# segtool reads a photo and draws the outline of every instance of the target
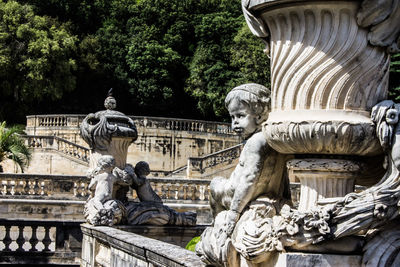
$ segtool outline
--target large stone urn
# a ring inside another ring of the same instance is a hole
[[[379,26],[383,16],[394,21],[397,11],[370,1],[283,1],[251,0],[242,2],[247,21],[253,33],[266,40],[270,50],[271,68],[271,95],[272,111],[263,126],[263,131],[270,146],[280,153],[291,154],[312,154],[312,158],[288,163],[289,174],[302,173],[301,177],[290,177],[299,179],[302,184],[301,209],[307,209],[315,204],[321,198],[343,196],[353,190],[354,181],[360,168],[359,162],[355,161],[352,156],[369,156],[381,154],[382,150],[375,134],[375,126],[369,117],[372,107],[387,97],[388,78],[390,58],[387,50],[396,48],[395,39],[383,38],[400,30],[387,25]],[[331,185],[342,184],[337,193]],[[327,159],[324,155],[328,154],[331,159]],[[311,191],[315,196],[310,197]],[[335,155],[340,158],[339,163]],[[370,29],[371,24],[376,25]],[[321,175],[321,169],[325,170]]]

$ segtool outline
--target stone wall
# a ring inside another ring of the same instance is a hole
[[[159,176],[163,176],[177,169],[186,165],[188,157],[198,157],[212,153],[238,144],[240,141],[239,137],[231,131],[229,124],[225,123],[165,118],[143,117],[133,117],[138,131],[138,139],[130,146],[128,151],[127,162],[133,164],[142,160],[148,162],[154,175]],[[74,144],[87,147],[86,143],[79,137],[79,131],[80,123],[86,115],[33,115],[27,117],[27,123],[26,132],[28,135],[43,136],[55,136],[60,137]],[[73,174],[73,167],[60,165],[58,169],[50,166],[54,161],[46,160],[40,164],[32,162],[31,166],[25,171],[28,173],[50,173],[49,170],[54,174]],[[9,172],[14,171],[14,168],[8,169],[7,165],[4,171]],[[86,165],[84,165],[78,168],[86,170]]]

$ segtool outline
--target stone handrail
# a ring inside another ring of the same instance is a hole
[[[40,220],[0,219],[0,227],[4,228],[4,234],[0,240],[2,249],[0,249],[0,264],[47,264],[68,264],[75,265],[79,264],[81,249],[82,233],[80,230],[80,224],[84,221],[56,221]]]
[[[220,164],[226,163],[228,164],[239,157],[244,144],[239,144],[229,148],[201,157],[190,157],[188,160],[187,177],[191,177],[195,176],[195,173],[204,174],[207,170]]]
[[[33,197],[45,197],[59,199],[86,199],[90,193],[88,189],[89,179],[85,176],[48,175],[30,174],[22,174],[0,173],[0,197],[24,197],[28,196]],[[186,202],[202,204],[208,203],[209,195],[209,180],[191,179],[157,178],[148,178],[156,193],[166,202]],[[136,198],[136,192],[132,191],[132,198]]]
[[[173,266],[200,267],[205,265],[195,253],[178,246],[119,229],[113,227],[97,226],[93,226],[85,223],[81,226],[83,234],[82,254],[81,267],[109,266],[111,267],[128,266],[159,266],[168,267]]]
[[[62,138],[55,136],[47,136],[29,135],[21,136],[26,139],[29,148],[36,148],[53,149],[64,154],[87,163],[89,162],[89,149],[74,143]]]
[[[232,130],[229,123],[184,119],[158,117],[136,116],[128,116],[135,121],[136,127],[163,129],[177,131],[181,131],[198,132],[219,134],[236,135]],[[57,127],[55,128],[63,127],[76,128],[78,129],[82,121],[86,115],[80,114],[56,114],[54,115],[31,115],[27,116],[27,128],[48,127]]]

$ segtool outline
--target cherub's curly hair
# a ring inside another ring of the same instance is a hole
[[[226,97],[225,101],[225,105],[228,109],[229,104],[235,99],[240,102],[247,104],[252,111],[253,111],[255,115],[261,116],[260,121],[264,121],[268,118],[268,114],[270,110],[270,95],[271,93],[269,89],[262,85],[254,83],[247,83],[249,84],[244,84],[236,87],[231,90]]]

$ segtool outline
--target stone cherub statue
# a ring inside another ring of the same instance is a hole
[[[146,177],[150,172],[150,166],[145,162],[141,161],[137,163],[135,167],[126,163],[127,152],[129,145],[137,139],[137,130],[132,119],[120,112],[114,110],[116,106],[116,101],[110,90],[104,103],[106,110],[90,113],[81,123],[81,137],[89,144],[91,151],[91,160],[90,164],[92,168],[88,175],[91,180],[89,187],[92,193],[87,202],[84,211],[86,220],[93,225],[111,225],[125,223],[133,225],[142,224],[165,225],[196,225],[196,214],[192,212],[177,212],[163,204],[159,196],[155,193]],[[130,201],[126,198],[130,187],[136,191],[140,202]]]
[[[118,202],[112,198],[114,185],[117,181],[126,185],[131,184],[131,176],[127,175],[123,176],[118,175],[117,173],[122,171],[117,167],[116,168],[114,157],[110,155],[104,155],[98,159],[96,168],[89,172],[88,176],[91,180],[88,187],[91,192],[91,194],[85,206],[85,216],[88,222],[94,225],[112,225],[118,223],[122,220],[123,210],[122,205],[118,205]]]
[[[140,201],[141,202],[129,202],[126,204],[127,212],[126,218],[128,224],[133,225],[141,224],[164,225],[196,225],[196,214],[191,212],[177,212],[167,206],[163,205],[161,198],[155,193],[146,177],[150,173],[150,169],[148,163],[140,160],[135,166],[135,177],[130,187],[135,190]]]
[[[131,186],[134,190],[136,190],[137,195],[140,201],[151,201],[155,202],[162,203],[162,201],[160,197],[155,193],[150,184],[150,183],[146,178],[146,176],[150,174],[150,168],[148,163],[144,161],[139,161],[135,166],[136,180],[135,178]]]
[[[200,243],[201,247],[197,247],[207,262],[217,266],[239,266],[239,254],[250,263],[266,262],[279,252],[289,249],[296,250],[322,251],[326,248],[331,249],[332,244],[336,244],[335,249],[342,252],[352,252],[356,246],[362,246],[363,253],[362,264],[366,266],[398,266],[400,258],[398,258],[400,229],[399,225],[400,187],[400,126],[399,121],[400,105],[387,100],[376,105],[372,110],[371,119],[376,125],[376,134],[387,157],[387,171],[377,184],[359,193],[350,193],[343,197],[321,200],[316,207],[305,211],[300,211],[285,204],[279,206],[270,204],[260,199],[249,204],[249,208],[244,211],[230,238],[231,245],[218,243],[218,239],[213,239],[207,236],[207,243]],[[361,241],[360,234],[367,237]],[[218,222],[220,226],[224,224],[217,220],[214,226]],[[332,243],[339,241],[343,243]]]
[[[239,159],[239,163],[234,170],[229,178],[217,177],[212,180],[210,186],[210,204],[214,220],[214,226],[206,229],[202,236],[202,241],[197,245],[196,250],[206,262],[210,264],[223,266],[223,262],[230,261],[226,258],[231,247],[231,236],[242,213],[252,201],[265,197],[270,201],[278,205],[285,202],[290,202],[289,182],[285,170],[285,163],[289,156],[277,153],[267,143],[261,131],[261,123],[267,120],[270,102],[270,92],[266,87],[256,84],[244,84],[231,90],[224,101],[232,120],[232,129],[244,137],[245,143]]]

